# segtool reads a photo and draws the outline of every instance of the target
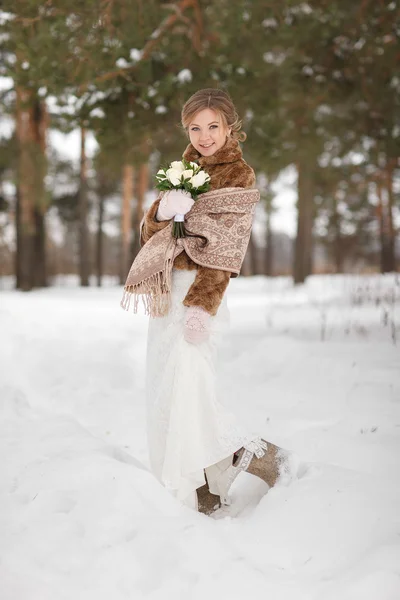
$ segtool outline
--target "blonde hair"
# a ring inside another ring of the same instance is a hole
[[[228,93],[222,90],[214,88],[206,88],[198,91],[189,98],[182,108],[181,117],[181,123],[187,134],[189,125],[196,114],[202,110],[209,108],[217,112],[220,116],[225,126],[231,129],[231,136],[239,141],[244,142],[247,136],[245,132],[241,131],[242,122],[237,113],[233,102]]]

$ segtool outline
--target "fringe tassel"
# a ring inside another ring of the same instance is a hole
[[[140,297],[146,314],[152,317],[160,317],[168,314],[171,304],[171,291],[172,275],[173,257],[166,259],[164,270],[157,272],[146,279],[135,285],[125,286],[123,296],[120,305],[124,310],[129,311],[131,306],[132,299],[133,297],[133,311],[134,315],[138,312]]]

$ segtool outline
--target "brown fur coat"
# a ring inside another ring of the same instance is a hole
[[[212,156],[206,157],[199,154],[190,143],[182,156],[186,161],[195,161],[211,176],[210,190],[219,189],[226,187],[237,187],[250,188],[255,186],[255,175],[253,169],[242,159],[242,151],[237,140],[229,136],[224,146],[215,152]],[[228,284],[231,276],[229,272],[200,266],[193,262],[186,253],[182,252],[174,261],[174,268],[188,270],[198,269],[196,276],[183,302],[184,306],[199,306],[212,315],[216,314]],[[148,241],[152,235],[166,226],[170,221],[157,222],[156,215],[160,199],[157,199],[151,206],[145,216],[143,223],[141,238],[142,245]]]

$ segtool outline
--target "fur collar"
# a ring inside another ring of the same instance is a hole
[[[203,167],[210,165],[224,164],[236,162],[242,158],[242,151],[237,140],[232,137],[228,137],[226,143],[211,156],[201,156],[190,142],[183,154],[183,158],[188,161],[194,161]]]

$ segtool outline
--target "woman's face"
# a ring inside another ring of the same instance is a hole
[[[225,126],[219,113],[207,107],[195,114],[189,125],[188,129],[190,141],[196,150],[203,156],[211,156],[225,144],[227,136],[230,134],[231,130]]]

